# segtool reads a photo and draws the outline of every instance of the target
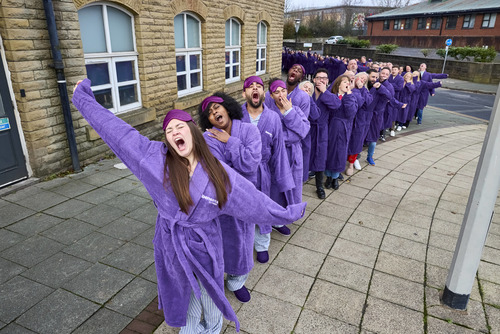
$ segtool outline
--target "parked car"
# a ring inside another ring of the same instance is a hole
[[[332,36],[328,38],[325,42],[327,44],[335,44],[340,40],[344,38],[341,36]]]

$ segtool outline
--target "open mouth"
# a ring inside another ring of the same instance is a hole
[[[216,122],[221,122],[223,118],[223,116],[221,115],[217,115],[215,118]]]
[[[252,99],[254,103],[257,103],[258,102],[260,97],[258,93],[256,92],[255,91],[252,95]]]
[[[176,138],[178,139],[174,139],[176,140],[174,141],[179,151],[181,151],[185,149],[185,141],[181,138]]]

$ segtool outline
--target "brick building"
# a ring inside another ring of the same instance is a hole
[[[396,9],[367,17],[368,27],[365,38],[375,45],[390,43],[408,47],[439,48],[444,48],[446,39],[451,38],[454,46],[488,46],[500,51],[500,23],[496,19],[500,11],[500,1],[496,0],[429,0],[410,6]]]
[[[94,93],[99,102],[128,122],[149,138],[162,139],[161,121],[169,109],[183,109],[193,112],[204,98],[215,91],[222,90],[241,100],[241,91],[244,77],[257,74],[265,80],[280,74],[283,24],[283,0],[258,0],[234,2],[226,0],[122,0],[101,2],[93,0],[1,0],[0,5],[1,68],[0,75],[1,104],[0,117],[0,187],[30,176],[44,177],[51,174],[69,170],[73,167],[63,114],[63,105],[49,38],[47,13],[43,5],[52,4],[69,97],[76,81],[87,76],[91,79]],[[112,153],[72,105],[71,113],[79,162],[83,167]]]

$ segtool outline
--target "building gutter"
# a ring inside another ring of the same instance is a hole
[[[52,0],[43,0],[44,7],[50,41],[53,60],[54,61],[53,66],[56,71],[57,81],[64,119],[68,143],[74,172],[82,172],[79,161],[73,124],[65,76],[64,71],[64,66],[59,46],[59,41]]]

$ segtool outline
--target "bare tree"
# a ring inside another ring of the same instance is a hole
[[[373,0],[373,3],[378,6],[383,7],[404,7],[416,2],[417,1],[407,0]]]
[[[294,7],[293,5],[293,1],[291,0],[285,0],[284,5],[284,13],[288,13],[296,9]]]

